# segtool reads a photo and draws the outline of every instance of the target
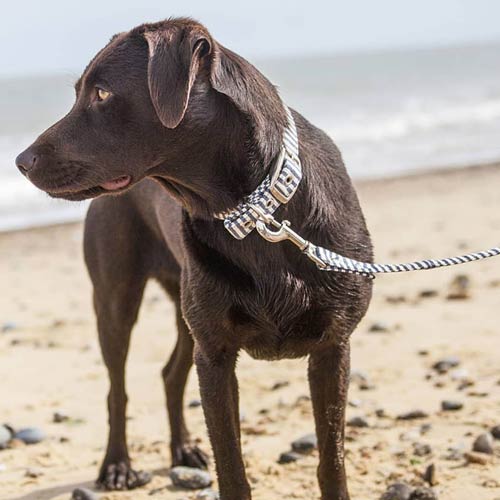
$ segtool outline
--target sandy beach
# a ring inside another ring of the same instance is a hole
[[[354,375],[349,396],[348,419],[361,416],[368,426],[347,428],[346,459],[352,500],[378,500],[389,484],[400,481],[415,485],[426,485],[422,475],[430,464],[435,464],[435,490],[440,500],[500,500],[500,441],[494,441],[494,453],[471,457],[485,463],[472,463],[466,457],[477,437],[500,423],[500,258],[455,268],[377,278],[371,308],[352,338],[352,367]],[[105,401],[108,383],[98,346],[91,303],[91,289],[82,258],[82,224],[74,224],[0,234],[0,422],[19,428],[35,426],[45,431],[46,439],[39,444],[0,449],[0,500],[68,500],[77,485],[92,488],[106,443],[107,422]],[[358,191],[375,246],[377,261],[402,261],[454,255],[497,245],[500,241],[500,164],[358,183]],[[314,431],[306,377],[306,360],[261,362],[242,354],[238,369],[240,387],[244,454],[255,500],[294,499],[318,499],[316,451],[289,465],[277,464],[280,454],[289,450],[291,441]],[[169,478],[168,431],[160,372],[169,355],[175,339],[173,308],[156,283],[149,283],[139,321],[134,331],[128,367],[129,420],[128,434],[134,465],[154,473],[153,481],[141,490],[100,494],[103,500],[177,500],[194,498],[195,494],[173,487]],[[205,449],[210,450],[201,409],[186,408],[188,424]],[[436,362],[449,357],[456,357],[459,365],[442,374],[432,367]],[[447,297],[455,291],[451,284],[461,274],[467,297],[458,300]],[[196,376],[192,371],[185,402],[199,398]],[[414,421],[396,418],[415,409],[427,415]],[[440,404],[445,400],[464,404],[460,410],[443,411]],[[54,412],[64,413],[69,419],[61,423],[54,423]]]

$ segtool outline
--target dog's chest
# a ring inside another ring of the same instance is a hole
[[[301,357],[310,352],[312,346],[320,342],[331,325],[333,315],[331,310],[321,307],[311,290],[302,282],[298,280],[287,279],[280,283],[261,283],[254,289],[237,295],[227,310],[227,319],[242,348],[246,350],[252,357],[259,359],[273,359]]]

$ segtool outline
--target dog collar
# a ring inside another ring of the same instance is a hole
[[[239,240],[243,239],[255,229],[257,221],[264,215],[271,216],[281,205],[289,202],[297,190],[302,177],[302,168],[299,156],[299,149],[297,132],[295,122],[289,108],[284,105],[287,118],[287,124],[284,130],[281,150],[270,172],[254,191],[232,210],[213,214],[216,218],[224,221],[224,226],[233,237]]]

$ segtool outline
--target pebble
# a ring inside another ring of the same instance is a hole
[[[457,401],[445,400],[441,402],[441,407],[443,411],[457,411],[462,409],[464,405],[462,404],[464,403]]]
[[[63,412],[59,411],[53,414],[53,422],[56,423],[62,423],[67,421],[71,418],[68,415]]]
[[[400,441],[406,442],[411,441],[417,441],[420,437],[421,434],[419,429],[413,429],[408,431],[401,433],[399,437]]]
[[[419,293],[419,297],[424,298],[430,298],[434,297],[438,295],[438,291],[433,289],[424,289]]]
[[[420,426],[419,431],[422,434],[426,434],[432,430],[432,424],[429,423],[425,423]]]
[[[314,450],[317,446],[317,439],[316,434],[312,433],[303,436],[296,440],[291,443],[292,450],[298,453],[307,454]]]
[[[86,488],[75,488],[72,493],[71,500],[98,500],[98,496],[92,491]]]
[[[380,322],[374,322],[369,328],[369,332],[376,333],[384,333],[389,332],[390,328],[386,323]]]
[[[490,456],[486,454],[477,452],[467,452],[462,455],[468,461],[466,462],[483,465],[487,465],[490,461]]]
[[[201,491],[195,496],[195,500],[219,500],[220,498],[219,493],[211,489],[208,488]]]
[[[464,457],[464,453],[462,448],[458,447],[450,447],[448,450],[448,454],[444,457],[446,460],[453,461],[461,461]]]
[[[404,483],[395,483],[390,485],[381,497],[380,500],[409,500],[411,495],[412,491],[411,487]]]
[[[451,356],[452,357],[447,357],[437,361],[433,364],[432,368],[439,373],[443,374],[448,372],[451,369],[459,366],[461,362],[459,358]]]
[[[285,387],[289,386],[289,381],[284,380],[282,381],[277,381],[271,388],[272,391],[275,391]]]
[[[500,425],[497,425],[491,429],[491,433],[494,439],[499,440],[500,440]]]
[[[438,483],[436,471],[436,467],[434,463],[431,463],[426,469],[423,475],[423,479],[431,486],[435,486]]]
[[[365,418],[360,416],[350,418],[347,422],[347,426],[351,427],[364,428],[369,427],[369,423],[368,422]]]
[[[474,442],[472,449],[474,452],[478,452],[491,455],[494,453],[493,446],[493,440],[490,434],[485,433],[478,436]]]
[[[11,433],[9,429],[5,426],[4,425],[0,425],[0,449],[2,449],[6,447],[11,438]]]
[[[1,332],[3,333],[7,333],[11,331],[13,331],[17,329],[17,325],[13,322],[6,322],[4,323],[3,323],[0,329]]]
[[[201,407],[202,404],[200,399],[194,399],[190,401],[188,405],[189,408],[196,408]]]
[[[364,372],[360,370],[351,370],[350,375],[350,382],[353,383],[359,383],[357,384],[363,383],[367,383],[368,381],[368,375]]]
[[[35,427],[30,428],[25,428],[18,431],[14,434],[14,438],[24,442],[26,444],[36,444],[44,440],[46,436],[42,430]]]
[[[432,454],[432,449],[430,445],[421,443],[416,443],[413,445],[414,449],[413,451],[414,455],[422,457],[428,455]]]
[[[453,370],[450,372],[450,376],[452,380],[456,381],[460,381],[469,380],[469,373],[467,369],[463,368],[460,368]]]
[[[398,420],[412,420],[426,418],[430,416],[427,413],[422,410],[413,410],[406,413],[402,414],[398,416],[397,417]]]
[[[303,458],[303,455],[294,451],[288,451],[290,452],[285,452],[281,454],[278,460],[279,465],[280,464],[286,464],[295,462]]]
[[[449,286],[449,290],[448,294],[446,298],[449,300],[462,300],[470,298],[470,293],[471,283],[469,277],[466,275],[457,275],[452,281]]]
[[[170,478],[175,486],[188,489],[199,489],[206,488],[212,484],[212,480],[209,473],[201,469],[183,466],[175,466],[170,471]]]
[[[43,475],[43,473],[40,469],[34,468],[28,468],[25,472],[25,477],[35,479]]]
[[[430,488],[424,487],[419,487],[414,490],[411,494],[409,498],[409,500],[437,500],[437,496],[435,492]]]

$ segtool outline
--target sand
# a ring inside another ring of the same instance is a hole
[[[397,480],[423,485],[421,475],[429,464],[435,464],[437,483],[434,488],[441,500],[500,500],[500,441],[486,465],[447,460],[450,446],[469,451],[476,436],[500,423],[500,330],[498,309],[500,305],[500,262],[499,258],[458,268],[377,278],[371,310],[352,338],[352,367],[365,373],[374,387],[362,390],[356,381],[351,384],[348,417],[364,416],[369,428],[348,428],[346,448],[349,484],[353,500],[378,499],[389,484]],[[47,439],[39,444],[0,451],[0,499],[18,500],[70,499],[72,489],[80,485],[92,487],[103,453],[107,431],[105,401],[108,383],[98,346],[91,304],[91,287],[81,258],[82,224],[60,226],[0,234],[0,325],[14,324],[0,335],[0,420],[15,427],[36,426],[46,431]],[[403,261],[426,257],[451,255],[498,244],[500,228],[500,164],[396,179],[360,183],[358,188],[379,261]],[[243,449],[255,500],[320,498],[315,478],[317,452],[285,467],[276,463],[279,454],[289,449],[291,441],[314,430],[310,404],[303,396],[308,394],[305,360],[270,362],[256,361],[243,354],[238,368],[243,422]],[[129,441],[135,467],[153,472],[153,481],[142,490],[101,494],[103,499],[191,499],[193,494],[173,488],[168,477],[168,433],[160,372],[170,353],[175,337],[172,306],[153,282],[148,287],[132,344],[128,367],[129,417]],[[470,282],[470,298],[462,300],[447,300],[449,285],[458,274],[466,274]],[[201,408],[188,408],[185,413],[192,432],[209,449]],[[435,361],[448,356],[460,357],[459,373],[437,375],[431,367]],[[414,409],[424,410],[430,416],[417,421],[399,421],[395,416]],[[441,400],[463,401],[464,409],[454,412],[441,412]],[[185,402],[199,397],[196,376],[192,372]],[[414,456],[413,442],[431,445],[431,455]],[[53,423],[53,413],[61,410],[72,418],[66,423]],[[470,378],[475,384],[458,391],[460,376]],[[382,323],[389,331],[369,332],[373,323]],[[429,432],[420,434],[421,424],[431,424]],[[289,384],[273,391],[274,383],[283,381]],[[33,479],[26,475],[27,468],[40,475]],[[382,419],[375,414],[381,408],[388,415]],[[432,297],[420,297],[421,292],[430,290]]]

